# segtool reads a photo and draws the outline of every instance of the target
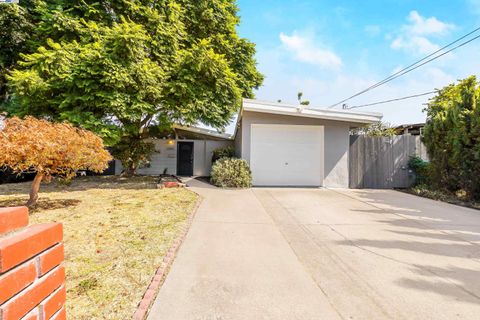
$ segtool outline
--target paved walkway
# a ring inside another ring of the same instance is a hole
[[[175,320],[188,319],[208,320],[233,319],[338,319],[337,315],[320,289],[298,260],[271,218],[251,190],[228,190],[212,189],[209,185],[193,180],[189,184],[193,185],[192,189],[204,198],[185,241],[182,246],[167,278],[150,313],[149,319]]]
[[[428,200],[392,191],[336,191],[320,189],[275,189],[221,190],[192,179],[190,183],[193,190],[204,197],[187,237],[158,296],[149,316],[149,320],[218,319],[226,320],[233,319],[477,319],[480,312],[480,212]]]

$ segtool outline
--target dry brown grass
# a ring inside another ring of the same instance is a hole
[[[148,178],[123,179],[115,177],[83,177],[72,182],[70,186],[57,183],[41,186],[38,206],[31,212],[30,223],[37,223],[57,221],[64,223],[65,263],[67,274],[67,310],[69,319],[126,319],[130,318],[167,250],[178,235],[188,216],[192,211],[198,198],[196,194],[185,189],[155,189],[155,180]],[[0,206],[23,204],[27,199],[29,183],[0,185]]]

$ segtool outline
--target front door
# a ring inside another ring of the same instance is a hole
[[[193,142],[178,142],[177,149],[177,175],[184,176],[193,176],[193,150],[194,146]]]

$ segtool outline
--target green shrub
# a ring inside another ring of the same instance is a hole
[[[415,185],[422,185],[429,184],[431,179],[431,167],[430,163],[422,159],[421,157],[417,156],[411,156],[409,161],[408,164],[408,168],[414,171],[416,176],[415,183]]]
[[[218,160],[222,158],[234,158],[235,156],[235,152],[234,148],[229,146],[230,147],[224,147],[215,149],[213,152],[212,159],[212,163],[214,163]]]
[[[441,188],[453,192],[460,190],[466,191],[466,198],[470,200],[480,199],[480,142],[480,105],[479,101],[480,91],[480,84],[474,75],[454,84],[449,85],[438,91],[437,95],[429,100],[426,110],[427,114],[427,121],[423,133],[423,141],[427,149],[432,168],[431,172],[432,182],[436,188]]]
[[[391,137],[395,135],[396,135],[396,129],[386,122],[377,122],[366,126],[354,129],[351,130],[351,134],[356,135],[364,135],[372,137]]]
[[[247,188],[252,186],[252,180],[251,171],[246,161],[242,159],[232,158],[222,158],[217,160],[212,167],[211,176],[211,181],[214,185],[219,187],[234,188]]]

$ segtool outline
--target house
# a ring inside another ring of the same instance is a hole
[[[173,129],[173,134],[169,134],[160,138],[153,138],[148,140],[155,145],[155,151],[151,156],[151,160],[149,164],[138,169],[137,172],[141,175],[158,175],[164,173],[173,174],[181,176],[209,176],[211,168],[213,151],[218,148],[233,146],[233,136],[228,134],[223,134],[216,131],[200,128],[175,125]],[[115,166],[115,174],[120,174],[123,169],[120,162],[117,160]]]
[[[212,151],[219,147],[234,146],[237,156],[246,160],[251,167],[254,186],[288,186],[335,187],[348,188],[349,183],[348,174],[349,130],[353,128],[380,121],[383,115],[377,113],[355,112],[346,110],[316,109],[293,105],[244,99],[237,121],[236,129],[233,135],[223,134],[205,129],[175,126],[175,137],[154,140],[156,151],[152,158],[150,166],[139,170],[139,174],[154,175],[164,172],[180,175],[208,176],[211,168]]]
[[[238,156],[246,160],[251,166],[254,186],[319,186],[348,188],[349,182],[348,175],[349,165],[348,161],[349,141],[349,132],[351,128],[357,127],[380,121],[382,114],[326,109],[312,109],[299,106],[249,100],[245,100],[240,114],[235,137],[235,148]]]
[[[398,135],[410,135],[417,136],[422,135],[423,131],[424,126],[425,128],[425,123],[417,123],[415,124],[406,124],[400,125],[395,127],[396,133]]]

